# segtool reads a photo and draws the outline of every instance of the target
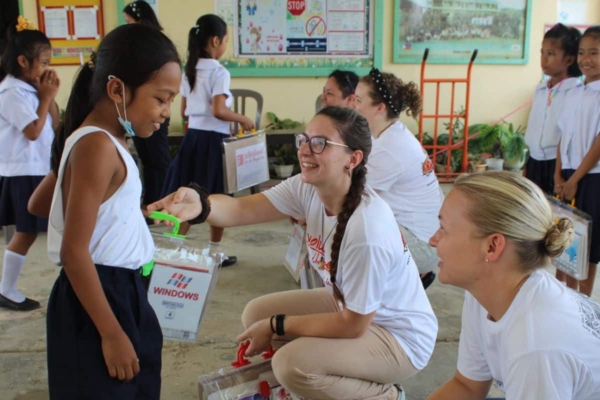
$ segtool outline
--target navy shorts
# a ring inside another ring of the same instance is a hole
[[[139,359],[140,372],[133,380],[126,382],[110,377],[103,355],[100,335],[94,324],[78,299],[64,271],[60,272],[50,296],[47,314],[47,353],[50,400],[74,400],[78,399],[101,400],[143,400],[160,400],[161,382],[161,360],[163,340],[161,329],[154,311],[148,302],[147,293],[141,279],[140,270],[134,270],[96,265],[101,284],[109,304],[123,330],[129,337]]]
[[[34,191],[44,178],[44,176],[18,176],[14,177],[0,177],[0,226],[5,226],[16,225],[16,232],[29,233],[46,232],[48,220],[44,218],[40,218],[33,215],[28,212],[27,208],[29,200]]]

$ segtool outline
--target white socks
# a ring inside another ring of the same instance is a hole
[[[25,296],[18,291],[17,286],[17,281],[26,258],[27,257],[8,250],[5,250],[2,278],[0,285],[0,294],[13,301],[19,303],[25,301]]]
[[[212,251],[213,252],[218,250],[220,246],[221,242],[214,242],[209,240],[209,245],[210,251]],[[228,258],[225,254],[224,259],[228,259]]]

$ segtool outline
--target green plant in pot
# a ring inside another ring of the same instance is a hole
[[[504,163],[505,169],[513,171],[519,171],[523,169],[529,157],[529,149],[526,144],[524,136],[526,130],[520,126],[515,131],[514,126],[511,122],[507,128],[508,133],[506,141],[504,145],[503,152]]]
[[[526,145],[524,137],[524,129],[520,126],[515,130],[513,123],[504,122],[493,126],[484,124],[478,125],[480,135],[469,142],[469,148],[472,153],[477,154],[489,154],[492,156],[486,160],[489,169],[507,169],[517,171],[521,170],[528,159],[529,151]]]
[[[303,123],[289,119],[290,118],[282,119],[278,118],[275,114],[271,112],[267,112],[267,116],[271,122],[271,123],[266,126],[267,129],[276,130],[295,129],[301,127]]]
[[[298,163],[297,151],[294,145],[285,143],[274,150],[274,154],[277,159],[274,163],[274,168],[277,176],[282,178],[286,178],[292,175],[294,168]]]

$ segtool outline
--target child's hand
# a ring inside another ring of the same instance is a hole
[[[576,195],[578,184],[579,183],[572,179],[567,180],[564,184],[562,195],[562,199],[566,201],[571,201]]]
[[[139,372],[140,368],[139,364],[139,360],[131,342],[127,335],[122,330],[114,335],[102,338],[102,349],[105,361],[109,374],[113,378],[129,381],[135,377]]]
[[[254,129],[254,122],[250,119],[247,117],[243,117],[243,119],[240,123],[244,131],[249,131],[253,129]]]
[[[565,181],[562,176],[563,175],[555,175],[554,180],[554,192],[561,200],[563,197],[563,193]]]
[[[41,100],[53,101],[56,96],[60,85],[60,81],[55,71],[53,70],[48,70],[44,72],[37,82],[38,95]]]

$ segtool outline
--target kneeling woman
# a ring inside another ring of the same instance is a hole
[[[522,176],[512,173],[499,171],[459,177],[445,200],[440,212],[441,228],[429,242],[437,248],[441,259],[439,281],[467,290],[462,315],[462,326],[459,344],[458,369],[453,378],[431,396],[429,400],[485,399],[493,380],[505,392],[507,399],[556,400],[568,399],[581,400],[600,399],[600,305],[564,286],[543,268],[549,264],[549,258],[558,256],[570,243],[574,235],[572,222],[564,218],[554,221],[550,207],[540,188]]]
[[[198,217],[216,226],[227,227],[260,223],[293,217],[307,219],[307,239],[311,264],[321,275],[326,285],[324,289],[291,291],[272,294],[255,299],[246,306],[241,319],[247,330],[237,338],[241,341],[250,341],[248,356],[267,350],[274,340],[283,345],[273,358],[273,370],[280,383],[293,393],[312,399],[393,399],[401,397],[398,385],[425,367],[433,351],[437,330],[436,320],[407,247],[398,246],[402,239],[392,212],[387,204],[365,184],[366,164],[371,147],[371,136],[367,121],[353,110],[329,106],[320,111],[307,126],[306,133],[296,135],[296,142],[302,173],[283,182],[267,192],[241,198],[218,195],[207,196],[204,191],[185,188],[150,206],[149,210],[164,209],[184,220]]]

